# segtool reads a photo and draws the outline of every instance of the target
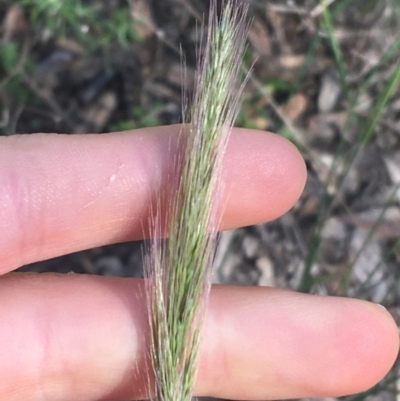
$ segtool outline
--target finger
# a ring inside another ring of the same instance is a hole
[[[223,393],[223,398],[263,400],[270,399],[337,397],[366,390],[378,382],[392,367],[399,349],[399,339],[397,327],[388,312],[381,306],[353,299],[314,296],[274,289],[258,288],[221,287],[217,289],[205,328],[204,349],[199,377],[199,393],[218,396]]]
[[[213,286],[203,334],[199,370],[195,388],[196,394],[233,399],[264,399],[337,396],[362,391],[373,385],[384,376],[394,362],[398,348],[398,336],[397,329],[389,314],[382,308],[365,302],[347,299],[319,297],[266,288],[238,288]],[[14,274],[0,278],[0,315],[5,323],[0,326],[0,374],[1,378],[0,399],[12,400],[100,400],[142,398],[147,396],[146,342],[147,330],[146,306],[142,281],[137,280],[74,275],[41,275]]]
[[[150,208],[159,190],[168,192],[169,185],[168,178],[173,173],[172,162],[177,151],[178,126],[168,126],[107,135],[30,135],[1,138],[0,147],[0,253],[1,257],[0,274],[25,264],[96,246],[140,238],[146,228]],[[303,160],[294,146],[279,136],[256,131],[236,129],[233,134],[227,150],[222,173],[224,214],[222,220],[222,228],[253,224],[275,218],[289,209],[298,198],[303,188],[306,174]]]

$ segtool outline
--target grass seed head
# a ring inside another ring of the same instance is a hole
[[[159,213],[152,218],[153,232],[153,244],[146,263],[151,336],[150,345],[151,359],[155,382],[153,391],[155,401],[189,401],[191,397],[196,374],[202,324],[210,283],[210,272],[216,245],[216,237],[220,219],[215,199],[219,199],[218,192],[219,187],[218,178],[222,159],[231,127],[237,115],[243,83],[240,79],[242,62],[247,36],[246,3],[236,0],[223,0],[221,14],[217,15],[216,0],[211,1],[207,30],[202,28],[204,37],[198,50],[197,76],[189,113],[182,132],[182,153],[176,165],[177,181],[172,180],[170,187],[175,195],[167,211],[168,240],[160,239],[161,218]]]

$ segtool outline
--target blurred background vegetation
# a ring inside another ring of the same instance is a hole
[[[393,0],[250,0],[252,22],[246,59],[246,69],[254,63],[254,72],[245,90],[245,99],[236,125],[275,132],[292,140],[301,151],[307,163],[309,176],[303,196],[294,208],[282,218],[266,225],[244,228],[222,233],[214,277],[214,281],[240,285],[270,285],[317,294],[357,297],[384,304],[400,323],[400,207],[400,92],[400,1]],[[209,1],[205,0],[67,0],[7,0],[0,3],[1,28],[0,57],[0,135],[38,132],[99,133],[179,122],[181,117],[181,72],[180,49],[186,54],[188,87],[192,88],[195,71],[195,48],[199,38],[198,23],[207,13]],[[141,276],[141,244],[121,244],[86,251],[25,267],[21,270],[51,271],[133,276]],[[400,387],[399,370],[397,364],[383,382],[368,392],[347,399],[397,400]]]

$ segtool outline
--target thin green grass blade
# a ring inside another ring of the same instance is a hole
[[[351,99],[350,98],[350,93],[347,82],[346,77],[346,71],[344,61],[340,47],[335,35],[333,20],[329,7],[323,7],[323,19],[325,27],[326,28],[330,44],[334,57],[336,64],[338,68],[340,82],[344,93],[347,100]],[[325,1],[321,0],[322,7]]]
[[[395,199],[399,189],[400,185],[398,184],[394,189],[392,193],[381,212],[377,218],[371,229],[370,229],[366,238],[359,250],[357,252],[353,259],[349,264],[346,269],[345,275],[343,277],[339,285],[342,294],[347,295],[350,284],[351,279],[355,264],[365,250],[372,239],[374,238],[377,231],[383,222],[388,209],[393,203]],[[371,275],[372,277],[373,273],[372,271]]]
[[[371,138],[375,131],[376,127],[379,122],[384,111],[387,105],[399,87],[400,81],[400,64],[398,64],[394,71],[385,88],[380,95],[376,104],[371,113],[367,121],[366,126],[366,130],[365,134],[362,139],[362,144],[365,145],[371,140]]]
[[[379,96],[377,101],[370,114],[364,127],[360,129],[360,133],[353,146],[344,158],[344,167],[343,172],[339,177],[337,185],[336,194],[332,196],[328,194],[327,189],[330,185],[336,173],[340,155],[345,149],[345,143],[343,140],[339,143],[338,150],[335,155],[331,171],[324,186],[325,189],[321,200],[318,215],[318,220],[314,230],[310,244],[310,251],[306,258],[304,271],[299,290],[303,292],[309,292],[314,282],[311,276],[311,269],[318,256],[321,241],[320,234],[327,217],[332,209],[333,205],[335,205],[345,183],[349,173],[353,167],[355,161],[370,141],[388,104],[396,92],[400,84],[400,65],[397,65],[387,83]],[[392,53],[392,46],[387,53],[389,58]],[[355,101],[353,102],[352,113],[354,110]]]

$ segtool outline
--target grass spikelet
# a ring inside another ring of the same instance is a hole
[[[160,208],[152,219],[153,241],[146,263],[151,336],[150,345],[151,360],[154,376],[153,399],[159,401],[189,401],[191,397],[196,374],[202,324],[210,283],[209,277],[216,246],[216,238],[220,217],[217,211],[223,206],[218,204],[218,178],[220,167],[230,130],[238,111],[240,96],[243,86],[239,78],[247,34],[247,25],[245,19],[248,5],[238,0],[223,0],[221,15],[217,17],[216,0],[211,0],[208,27],[198,53],[197,77],[188,120],[182,133],[182,152],[176,167],[178,181],[172,180],[170,187],[176,195],[167,210],[166,220],[168,240],[160,239],[161,228]]]

